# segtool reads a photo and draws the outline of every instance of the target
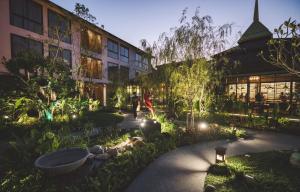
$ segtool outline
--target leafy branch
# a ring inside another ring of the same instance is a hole
[[[263,51],[260,55],[265,61],[269,63],[279,67],[285,70],[289,73],[300,77],[300,24],[295,20],[292,21],[291,18],[274,30],[277,37],[269,40],[268,45],[268,50],[265,54]]]

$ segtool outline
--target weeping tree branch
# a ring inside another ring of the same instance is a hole
[[[260,54],[264,61],[279,67],[285,70],[289,73],[300,77],[300,24],[296,22],[296,20],[292,21],[291,18],[278,27],[274,31],[277,37],[278,38],[271,39],[268,43],[268,51],[265,53],[263,52]]]
[[[169,33],[162,33],[156,42],[155,41],[151,47],[144,39],[142,42],[142,47],[151,50],[151,54],[155,57],[155,67],[167,73],[169,78],[162,81],[164,83],[168,84],[168,87],[172,87],[172,90],[167,90],[166,94],[172,96],[168,99],[176,101],[173,103],[183,103],[188,109],[192,115],[191,122],[186,126],[192,125],[193,126],[194,105],[198,100],[201,115],[207,112],[207,108],[211,99],[207,98],[212,96],[214,90],[212,84],[218,84],[213,80],[217,80],[221,78],[214,78],[208,61],[213,54],[223,51],[227,42],[227,38],[231,33],[231,28],[232,24],[227,24],[220,26],[214,26],[212,18],[208,15],[200,16],[200,9],[197,8],[194,15],[190,18],[187,17],[187,9],[184,9],[179,20],[179,26],[170,29]],[[168,64],[168,66],[162,68],[156,67],[163,64]],[[154,80],[158,80],[156,76]],[[171,107],[169,105],[169,112]]]

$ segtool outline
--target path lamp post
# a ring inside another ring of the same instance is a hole
[[[227,148],[223,147],[217,147],[215,148],[216,152],[216,163],[223,162],[225,162],[226,154],[226,152]]]

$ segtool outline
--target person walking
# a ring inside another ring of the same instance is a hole
[[[137,119],[137,111],[140,101],[139,103],[139,98],[136,93],[137,92],[133,92],[132,103],[132,108],[133,114],[135,119]]]

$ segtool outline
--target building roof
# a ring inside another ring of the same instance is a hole
[[[100,27],[95,24],[92,23],[88,21],[83,19],[72,12],[67,10],[60,6],[54,3],[50,0],[42,0],[47,3],[51,6],[58,9],[71,17],[78,19],[79,21],[83,21],[84,23],[88,25],[92,28],[96,30],[100,31],[112,37],[117,39],[123,43],[128,45],[134,48],[139,52],[144,54],[148,54],[147,53],[139,48],[124,40],[109,32]]]
[[[267,27],[262,24],[259,20],[259,15],[258,0],[256,0],[255,5],[254,15],[252,24],[249,27],[244,33],[237,43],[241,44],[250,41],[255,40],[267,38],[271,38],[272,37],[272,33],[269,31]]]

